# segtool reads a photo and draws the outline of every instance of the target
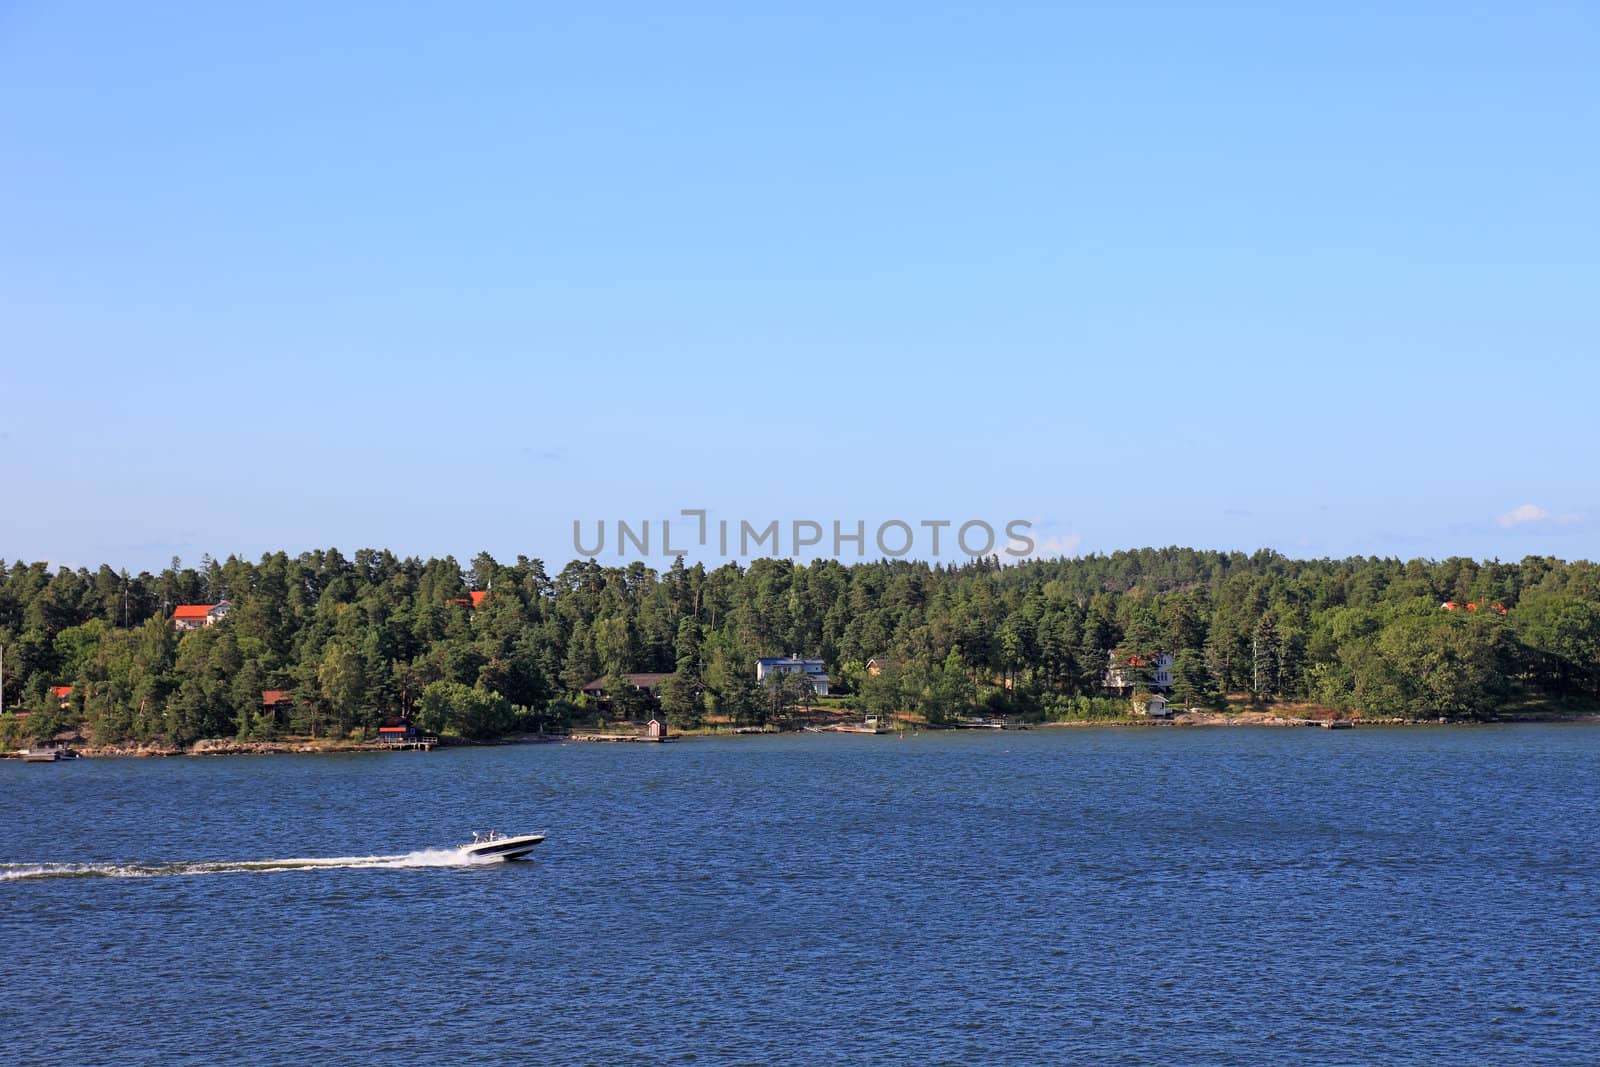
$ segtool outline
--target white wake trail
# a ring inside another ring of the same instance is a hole
[[[310,857],[245,861],[204,861],[155,864],[133,863],[74,863],[0,864],[0,882],[52,878],[143,878],[218,874],[263,873],[317,869],[392,869],[478,866],[505,862],[502,856],[474,857],[452,848],[420,850],[404,854],[332,857]]]

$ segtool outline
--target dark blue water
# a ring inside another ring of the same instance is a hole
[[[1407,730],[1089,729],[906,737],[806,736],[641,745],[561,745],[377,755],[0,763],[0,1018],[10,1063],[732,1062],[1595,1063],[1600,1050],[1600,727],[1537,726]],[[437,849],[485,827],[549,833],[533,862],[459,867]],[[336,858],[336,866],[284,864],[301,857]]]

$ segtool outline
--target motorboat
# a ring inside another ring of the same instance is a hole
[[[523,857],[544,840],[544,834],[508,835],[491,830],[483,833],[473,832],[473,841],[459,845],[458,849],[471,858],[519,859]]]

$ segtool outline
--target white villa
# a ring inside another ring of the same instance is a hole
[[[1174,658],[1170,653],[1160,653],[1153,656],[1145,656],[1120,649],[1113,649],[1109,655],[1108,668],[1102,684],[1108,689],[1131,691],[1136,685],[1143,684],[1155,690],[1168,691],[1173,687],[1172,670]]]
[[[831,680],[825,670],[824,660],[818,659],[806,659],[793,655],[786,657],[768,657],[758,659],[756,665],[756,678],[758,682],[764,681],[769,674],[802,674],[811,685],[815,694],[819,696],[828,695]]]
[[[225,617],[230,607],[229,601],[223,600],[215,604],[180,604],[175,607],[171,621],[174,628],[180,631],[193,631],[212,626]]]

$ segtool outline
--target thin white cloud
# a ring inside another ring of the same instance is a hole
[[[1028,558],[1037,559],[1072,556],[1083,540],[1081,535],[1075,531],[1062,534],[1057,534],[1035,539],[1034,547]]]
[[[1553,514],[1546,509],[1528,502],[1498,516],[1496,520],[1500,527],[1509,528],[1531,524],[1550,524],[1558,526],[1570,526],[1580,524],[1583,520],[1583,515],[1575,513]]]
[[[1526,524],[1545,521],[1550,518],[1550,513],[1545,509],[1531,503],[1527,503],[1499,515],[1496,521],[1502,527],[1508,528]]]

